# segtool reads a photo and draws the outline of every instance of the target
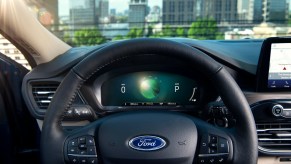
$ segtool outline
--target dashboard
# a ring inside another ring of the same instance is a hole
[[[119,61],[109,66],[91,77],[78,92],[72,106],[65,115],[64,122],[92,121],[114,113],[131,110],[163,110],[183,112],[202,119],[212,124],[225,128],[230,128],[235,125],[235,119],[225,106],[212,82],[206,79],[202,70],[195,70],[189,62],[165,57],[158,54],[149,54],[151,58],[147,55]],[[289,58],[291,41],[287,39],[276,39],[260,40],[218,41],[199,41],[187,39],[172,39],[172,40],[186,44],[202,51],[223,65],[236,81],[244,93],[252,109],[257,125],[261,156],[269,155],[284,156],[290,154],[290,134],[291,121],[289,115],[291,115],[291,81],[290,64],[285,60]],[[23,83],[23,96],[32,115],[39,120],[43,120],[47,108],[57,88],[68,72],[79,62],[89,54],[113,43],[108,43],[100,46],[90,47],[74,48],[49,63],[43,64],[37,67],[25,76]]]

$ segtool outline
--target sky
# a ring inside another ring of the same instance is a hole
[[[117,12],[123,12],[123,11],[128,9],[129,4],[129,0],[109,0],[109,10],[115,8]],[[69,16],[69,11],[70,1],[73,1],[71,0],[60,0],[59,3],[59,15],[62,16]],[[148,0],[148,3],[150,7],[155,6],[162,6],[162,0]],[[77,1],[74,2],[83,2],[79,0]]]

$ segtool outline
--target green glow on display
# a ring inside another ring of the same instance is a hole
[[[164,106],[173,104],[184,105],[191,105],[199,103],[198,99],[199,95],[198,85],[196,81],[186,76],[178,75],[173,73],[152,71],[143,71],[141,72],[134,72],[121,75],[115,77],[108,80],[102,84],[101,91],[102,97],[101,101],[104,106],[160,106],[160,105]]]
[[[144,97],[148,99],[152,99],[156,97],[159,94],[160,90],[160,86],[158,80],[151,77],[146,77],[148,78],[145,78],[141,81],[140,86],[140,92]]]

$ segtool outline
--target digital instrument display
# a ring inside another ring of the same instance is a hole
[[[163,72],[152,72],[149,71],[145,72],[137,72],[120,75],[110,79],[104,82],[101,87],[101,102],[103,106],[161,106],[194,105],[199,102],[199,89],[198,85],[196,81],[187,77],[171,73]]]
[[[290,88],[291,86],[291,43],[273,43],[271,44],[270,55],[269,65],[268,80],[268,88]]]

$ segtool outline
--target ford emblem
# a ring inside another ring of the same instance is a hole
[[[166,146],[166,141],[163,139],[159,137],[155,136],[146,135],[144,136],[138,136],[134,138],[132,138],[129,142],[129,146],[134,149],[136,150],[145,151],[152,151],[161,149]]]

